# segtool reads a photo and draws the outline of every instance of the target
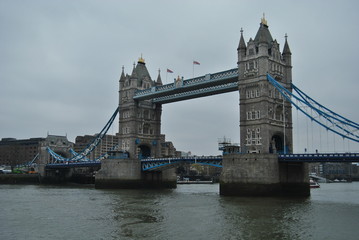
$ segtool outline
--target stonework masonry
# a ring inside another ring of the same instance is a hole
[[[283,51],[281,52],[277,41],[273,40],[266,20],[262,18],[259,29],[254,39],[250,39],[246,45],[242,30],[238,48],[238,57],[240,104],[240,131],[241,153],[235,153],[224,155],[222,164],[223,168],[220,180],[220,194],[234,196],[275,196],[279,195],[292,196],[310,196],[309,187],[308,166],[304,163],[279,163],[277,153],[289,153],[293,152],[292,119],[291,103],[283,100],[281,95],[267,80],[268,73],[291,92],[292,74],[291,53],[286,37]]]
[[[24,164],[29,162],[33,160],[38,153],[42,153],[42,149],[45,149],[42,158],[42,163],[48,163],[49,159],[47,152],[46,153],[46,147],[50,147],[54,149],[57,153],[63,156],[67,156],[69,154],[68,149],[73,148],[73,143],[68,140],[66,136],[48,135],[47,134],[46,138],[37,138],[23,139],[7,138],[0,140],[0,165],[9,165],[14,166],[20,164]],[[38,160],[37,163],[40,163]]]
[[[309,188],[309,183],[308,168],[306,163],[298,163],[294,164],[284,163],[278,163],[278,158],[276,154],[229,154],[224,156],[222,164],[223,164],[223,168],[220,181],[220,195],[237,196],[300,196],[305,197],[310,195]]]
[[[141,57],[138,62],[134,67],[131,75],[125,74],[123,69],[119,82],[119,131],[117,135],[120,140],[120,149],[129,152],[131,158],[154,157],[161,157],[161,148],[164,138],[161,134],[161,123],[162,105],[152,103],[151,100],[143,101],[139,102],[133,99],[134,95],[137,90],[141,90],[157,86],[162,85],[160,74],[155,82],[151,78],[146,67],[144,59]]]
[[[117,135],[119,142],[119,149],[130,154],[128,159],[107,159],[102,162],[100,171],[96,175],[95,184],[97,188],[145,188],[157,187],[172,188],[176,187],[176,178],[175,169],[160,171],[142,172],[140,159],[151,157],[174,157],[176,150],[172,143],[165,140],[165,135],[161,134],[161,123],[162,105],[153,103],[149,100],[145,101],[137,101],[133,99],[136,91],[150,88],[162,85],[160,73],[156,81],[152,80],[146,67],[144,59],[141,57],[133,68],[131,75],[125,74],[123,68],[119,83],[119,131]]]
[[[281,95],[267,80],[267,74],[271,75],[288,89],[291,90],[292,75],[291,72],[291,53],[286,39],[282,53],[276,40],[273,40],[266,21],[262,20],[259,29],[254,39],[251,38],[246,45],[244,39],[242,30],[238,50],[239,87],[240,95],[240,140],[242,148],[249,153],[273,153],[286,151],[291,152],[293,148],[292,137],[292,120],[291,105],[288,101],[284,101]]]

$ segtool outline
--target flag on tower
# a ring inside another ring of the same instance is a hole
[[[173,73],[173,71],[167,68],[167,73]]]
[[[201,64],[197,61],[193,61],[193,64],[195,65],[199,65]]]

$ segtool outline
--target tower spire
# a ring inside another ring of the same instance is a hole
[[[136,69],[136,64],[134,61],[133,66],[133,70],[131,76],[131,78],[137,78]]]
[[[283,54],[291,55],[291,53],[288,42],[287,41],[288,36],[289,35],[285,34],[285,42],[283,50]]]
[[[120,78],[120,82],[124,82],[125,80],[124,66],[122,66],[122,72]]]
[[[158,85],[162,85],[162,82],[160,74],[161,70],[159,68],[158,70],[158,75],[156,83],[157,87]]]
[[[264,26],[268,26],[267,21],[265,18],[265,13],[263,13],[263,17],[261,19],[261,24],[266,25]]]
[[[243,31],[242,27],[240,31],[241,33],[238,49],[237,47],[237,50],[244,50],[246,49],[246,45],[243,37]]]

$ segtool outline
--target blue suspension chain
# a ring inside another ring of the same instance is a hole
[[[100,132],[88,146],[77,155],[71,158],[65,158],[57,154],[52,150],[48,147],[47,146],[47,151],[48,151],[50,155],[56,159],[56,161],[80,161],[93,151],[101,141],[106,134],[109,129],[114,121],[119,111],[119,110],[118,106],[108,122],[106,124]]]
[[[359,124],[349,120],[321,105],[305,94],[292,84],[293,89],[296,91],[299,96],[295,95],[287,89],[280,84],[273,78],[267,73],[267,80],[289,101],[299,110],[309,118],[328,130],[329,130],[341,136],[356,142],[359,142],[359,136],[353,133],[359,130]],[[324,124],[314,117],[309,114],[305,111],[297,104],[290,99],[293,98],[297,100],[305,106],[309,107],[309,108],[314,110],[319,116],[322,116],[333,125],[330,127]],[[352,126],[353,130],[345,129]],[[317,105],[318,107],[314,106],[313,103]],[[325,109],[321,111],[319,108]],[[323,112],[327,110],[329,112]]]

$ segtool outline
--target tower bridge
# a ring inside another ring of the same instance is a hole
[[[176,176],[173,167],[181,163],[196,163],[222,167],[220,182],[220,195],[257,196],[290,195],[309,196],[309,178],[307,162],[329,161],[358,161],[359,154],[293,154],[293,134],[292,105],[328,131],[353,141],[359,142],[359,125],[331,111],[318,103],[297,88],[292,82],[292,54],[286,37],[282,52],[277,41],[272,38],[267,22],[263,17],[255,38],[245,42],[242,29],[237,50],[239,67],[190,79],[177,78],[173,83],[163,85],[160,75],[153,81],[146,67],[145,61],[141,56],[130,75],[125,73],[123,67],[119,83],[119,105],[114,114],[101,132],[87,149],[70,159],[57,158],[56,163],[47,164],[47,168],[61,167],[66,168],[74,167],[94,149],[105,134],[118,113],[119,117],[118,147],[122,156],[114,155],[101,160],[101,168],[96,175],[96,188],[172,187],[176,187]],[[223,93],[239,91],[240,119],[240,134],[241,152],[233,151],[218,157],[190,157],[186,158],[164,157],[162,152],[166,137],[161,132],[161,124],[162,104]],[[310,109],[316,116],[309,115],[304,108]],[[321,118],[326,120],[327,124],[320,122]],[[49,150],[48,154],[53,155]]]

